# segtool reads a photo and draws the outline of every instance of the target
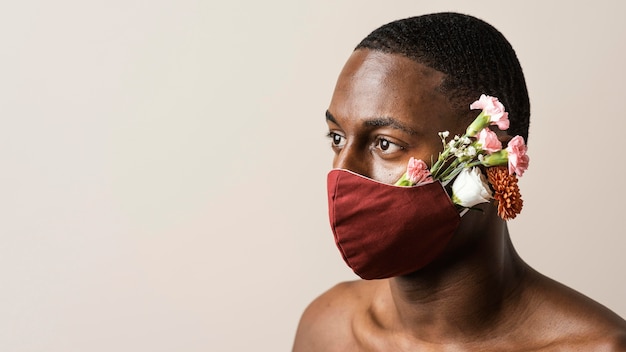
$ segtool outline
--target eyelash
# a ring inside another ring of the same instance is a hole
[[[399,149],[396,151],[401,151],[406,149],[406,148],[383,137],[377,137],[374,144],[372,148],[379,149],[381,153],[385,154],[389,154],[395,152],[395,151],[390,152],[387,150],[393,146],[395,146]],[[326,137],[330,139],[333,148],[342,148],[345,143],[345,137],[338,133],[330,131],[332,132],[327,133]],[[341,143],[341,140],[338,142],[342,144],[335,144],[335,138],[339,137],[344,140],[344,143]],[[386,142],[389,144],[385,147],[388,149],[384,149],[381,143]]]
[[[394,153],[392,152],[388,152],[388,150],[392,145],[397,147],[399,152],[405,149],[405,147],[393,142],[386,138],[380,137],[378,137],[374,146],[375,148],[379,148],[383,154]],[[381,144],[383,141],[388,143],[387,147],[384,150]]]
[[[326,137],[330,139],[333,148],[339,148],[343,146],[338,144],[335,144],[335,139],[336,137],[340,137],[345,140],[345,137],[340,134],[332,131],[327,133]]]

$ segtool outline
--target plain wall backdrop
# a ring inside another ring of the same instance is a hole
[[[357,278],[341,260],[327,222],[325,177],[332,159],[324,117],[338,74],[355,45],[373,29],[392,20],[438,11],[458,11],[482,18],[503,32],[515,48],[525,72],[531,98],[530,168],[520,182],[525,204],[524,212],[509,224],[515,247],[531,266],[626,316],[625,253],[623,163],[625,120],[622,105],[626,100],[626,25],[623,1],[367,1],[360,0],[124,1],[3,1],[0,9],[0,351],[288,351],[301,313],[310,301],[337,282]]]

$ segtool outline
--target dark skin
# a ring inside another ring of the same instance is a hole
[[[481,204],[482,212],[473,211],[463,216],[460,227],[442,256],[424,268],[410,275],[381,280],[345,282],[333,287],[311,303],[302,316],[295,339],[293,351],[626,351],[626,321],[596,302],[534,271],[517,254],[511,243],[506,223],[498,217],[494,204]],[[439,88],[444,74],[399,55],[361,49],[353,53],[340,74],[328,111],[327,117],[332,147],[335,153],[333,167],[347,169],[382,182],[393,183],[403,174],[410,156],[428,161],[442,148],[437,132],[448,130],[452,135],[461,134],[479,111],[461,112],[454,109]],[[509,137],[501,132],[502,141]]]

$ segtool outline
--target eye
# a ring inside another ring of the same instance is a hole
[[[329,132],[327,136],[331,141],[333,147],[336,148],[340,148],[344,147],[346,142],[346,138],[343,136],[335,132]]]
[[[404,150],[404,147],[401,146],[393,142],[392,142],[385,138],[379,137],[376,141],[376,143],[375,148],[379,149],[383,154],[389,154]]]

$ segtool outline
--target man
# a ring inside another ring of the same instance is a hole
[[[493,27],[473,17],[454,13],[438,13],[392,22],[374,31],[358,45],[341,72],[327,114],[331,144],[335,153],[333,168],[351,171],[332,171],[329,180],[331,224],[344,259],[360,275],[368,280],[341,283],[323,294],[311,303],[302,316],[295,339],[293,351],[626,351],[626,321],[598,303],[536,272],[517,255],[509,237],[506,221],[499,216],[496,201],[475,206],[482,211],[470,211],[461,216],[439,221],[440,211],[423,218],[418,211],[410,216],[394,216],[394,202],[364,210],[369,217],[360,217],[360,203],[344,208],[339,202],[346,198],[362,197],[364,203],[377,201],[362,191],[381,189],[377,184],[394,184],[405,173],[410,157],[430,162],[442,150],[441,131],[462,135],[478,112],[467,107],[482,94],[498,97],[509,113],[510,126],[507,130],[491,126],[504,146],[515,134],[527,139],[530,110],[523,73],[513,50],[505,38]],[[400,237],[404,225],[423,220],[414,232],[416,236],[427,236],[435,245],[399,246],[395,255],[370,256],[379,241],[388,241],[387,235],[370,242],[359,242],[399,224],[402,229],[390,234]],[[351,215],[353,228],[373,217],[375,221],[360,229],[350,240],[358,242],[356,253],[351,253],[341,231],[350,231],[351,227],[340,224],[352,207],[358,208]],[[429,198],[417,204],[427,210],[442,204],[442,209],[451,206]],[[342,186],[343,181],[357,186],[351,188]],[[448,230],[450,239],[440,240]],[[413,259],[420,265],[408,266]]]

